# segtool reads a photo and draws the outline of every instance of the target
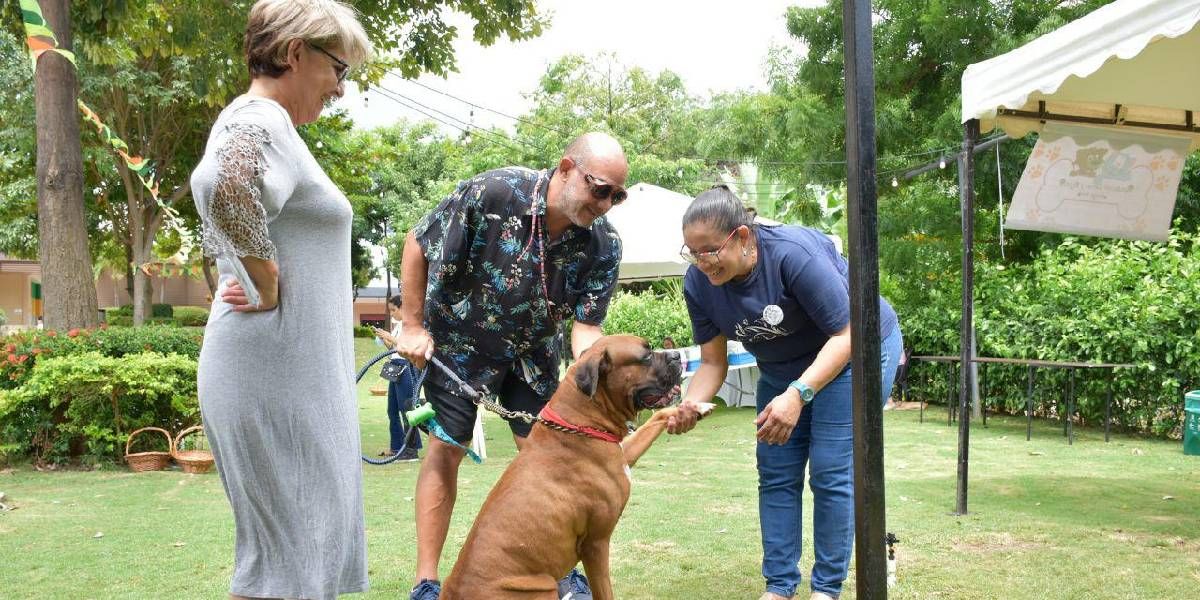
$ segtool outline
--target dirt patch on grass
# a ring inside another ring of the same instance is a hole
[[[978,553],[1008,552],[1034,550],[1044,547],[1045,543],[1039,540],[1018,538],[1007,532],[983,534],[954,543],[954,549],[959,552]]]
[[[648,543],[644,542],[631,542],[628,546],[639,551],[650,553],[659,553],[677,548],[678,546],[675,542],[663,540]]]
[[[1146,547],[1178,550],[1186,552],[1193,556],[1200,555],[1200,539],[1175,536],[1163,536],[1146,533],[1133,533],[1121,530],[1117,530],[1107,534],[1108,539],[1122,543]]]

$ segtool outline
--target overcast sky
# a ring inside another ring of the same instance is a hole
[[[522,115],[530,106],[523,96],[533,90],[547,67],[563,55],[575,53],[590,58],[601,52],[615,52],[619,61],[629,66],[639,66],[655,73],[667,68],[679,74],[692,94],[765,87],[765,61],[771,45],[781,45],[800,51],[800,44],[787,34],[784,16],[787,6],[824,4],[823,0],[608,0],[602,3],[573,0],[538,0],[539,11],[552,17],[549,27],[540,37],[522,42],[501,41],[485,49],[470,39],[469,20],[455,17],[460,31],[455,50],[459,71],[444,79],[434,76],[421,76],[418,83],[486,108],[513,115]],[[495,125],[511,130],[513,120],[476,108],[472,117],[468,105],[410,82],[388,77],[381,86],[427,107],[421,109],[459,127],[468,122],[485,127]],[[413,120],[426,119],[423,115],[377,93],[362,95],[354,88],[336,105],[347,109],[359,128],[388,124],[401,117]],[[459,132],[449,125],[441,125],[448,132]]]

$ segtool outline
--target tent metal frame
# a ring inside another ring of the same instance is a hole
[[[1045,101],[1038,101],[1038,111],[1030,111],[1002,108],[997,111],[997,115],[1040,121],[1044,123],[1050,121],[1096,124],[1132,127],[1192,133],[1200,133],[1200,127],[1195,123],[1193,111],[1184,110],[1184,124],[1142,122],[1125,120],[1121,115],[1123,105],[1115,103],[1112,118],[1089,117],[1052,113],[1047,110]]]

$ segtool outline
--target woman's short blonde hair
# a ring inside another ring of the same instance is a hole
[[[345,54],[341,58],[353,67],[361,64],[372,56],[373,48],[353,8],[340,0],[258,0],[250,10],[244,43],[245,56],[251,78],[262,76],[279,77],[288,70],[287,51],[290,42],[297,39],[328,50],[338,49]]]

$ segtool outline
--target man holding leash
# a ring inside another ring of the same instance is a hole
[[[401,276],[404,296],[398,351],[420,369],[434,355],[472,387],[494,391],[507,409],[537,414],[557,389],[560,343],[557,333],[562,319],[573,318],[571,348],[576,358],[602,335],[600,328],[616,285],[621,253],[621,240],[603,215],[626,198],[627,159],[618,141],[605,133],[587,133],[571,142],[556,167],[540,171],[517,167],[490,170],[462,183],[409,233],[404,250]],[[446,374],[431,368],[425,380],[426,399],[433,405],[439,425],[452,442],[432,436],[418,477],[416,493],[417,569],[411,600],[434,600],[439,592],[438,567],[456,497],[458,470],[466,451],[478,408]],[[571,592],[574,598],[590,598],[585,578],[574,570],[560,584],[560,593]],[[520,451],[533,425],[514,419],[508,423]]]

